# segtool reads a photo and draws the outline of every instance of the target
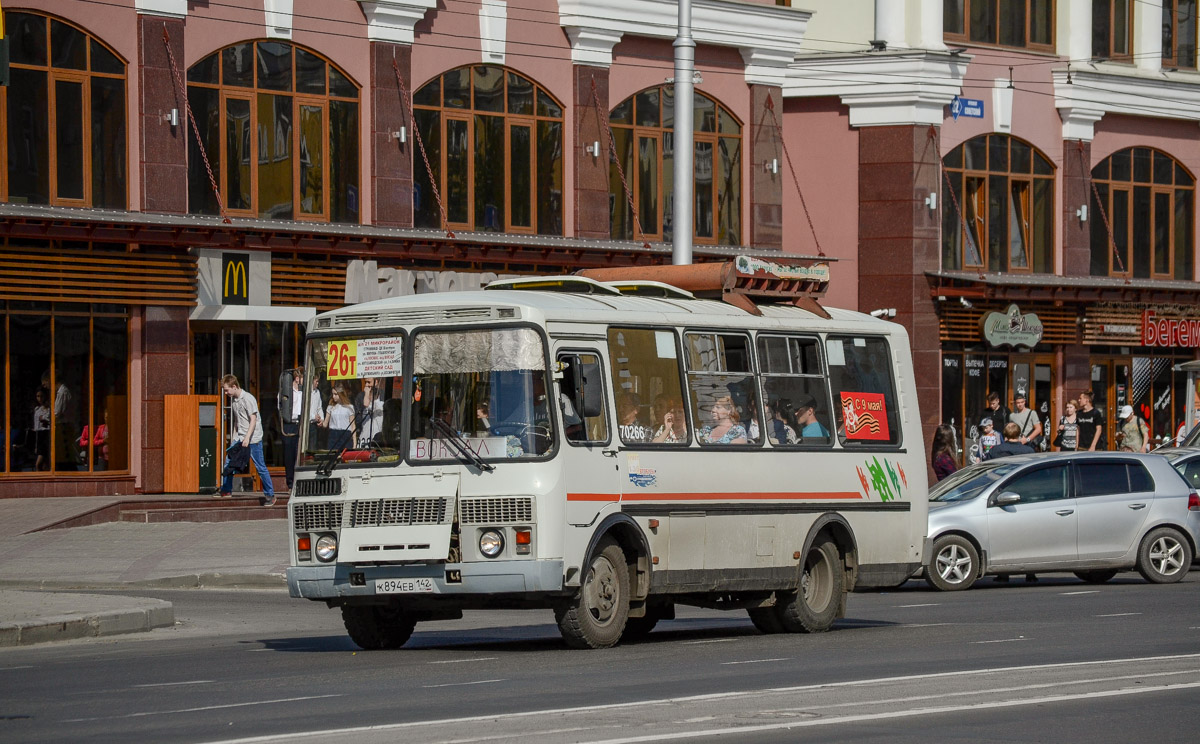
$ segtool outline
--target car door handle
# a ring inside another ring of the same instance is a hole
[[[1129,508],[1135,510],[1142,509],[1146,507],[1146,503],[1136,503],[1134,504],[1128,504]]]
[[[1056,514],[1060,516],[1067,516],[1073,514],[1074,510],[1072,509],[1063,509],[1056,511]]]

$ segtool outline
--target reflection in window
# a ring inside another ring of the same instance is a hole
[[[1019,475],[1009,482],[1001,486],[998,492],[1012,492],[1020,495],[1020,504],[1026,504],[1060,500],[1068,498],[1067,479],[1068,466],[1060,465],[1041,469]]]
[[[869,337],[849,337],[829,336],[826,341],[826,356],[839,440],[845,445],[899,444],[901,440],[899,406],[891,370],[890,353],[886,339]]]
[[[1054,0],[943,0],[943,25],[945,37],[949,40],[1053,51],[1054,9]]]
[[[0,173],[0,197],[9,203],[46,204],[123,209],[127,207],[125,63],[101,43],[67,22],[34,13],[9,11],[4,13],[6,40],[10,46],[10,83],[0,96],[1,132],[6,130],[5,167]]]
[[[754,382],[749,339],[741,334],[689,333],[685,336],[687,353],[688,383],[692,415],[695,423],[697,439],[703,445],[756,444],[762,441],[758,415],[757,393]]]
[[[624,445],[653,444],[686,446],[690,439],[681,387],[678,348],[674,331],[665,330],[610,328],[608,334],[610,366],[616,397],[618,435]]]
[[[759,335],[758,342],[762,397],[765,406],[766,434],[771,443],[776,446],[799,445],[825,445],[830,443],[831,414],[825,377],[821,368],[818,339]]]
[[[1162,0],[1162,60],[1164,66],[1188,68],[1197,68],[1197,0]]]
[[[1092,0],[1092,56],[1101,59],[1131,59],[1131,37],[1133,0]]]
[[[1091,239],[1091,274],[1098,276],[1121,276],[1139,278],[1171,278],[1188,280],[1192,278],[1194,258],[1194,217],[1195,179],[1177,160],[1163,152],[1143,147],[1122,150],[1108,157],[1091,171],[1096,193],[1092,195],[1090,208],[1099,219],[1089,220]]]
[[[306,219],[336,222],[359,221],[358,87],[330,62],[288,42],[262,41],[238,44],[210,54],[188,70],[188,96],[204,147],[229,213],[275,219]],[[199,214],[218,214],[219,209],[197,140],[189,136],[189,211]]]
[[[413,98],[416,125],[446,211],[448,227],[468,230],[563,235],[563,110],[544,88],[518,73],[494,66],[470,66],[449,71],[418,88]],[[441,214],[424,158],[417,154],[414,164],[413,217],[416,227],[441,228]]]
[[[1054,167],[1048,159],[1029,144],[1010,136],[993,134],[975,137],[951,151],[943,160],[944,172],[949,185],[943,184],[942,205],[943,269],[976,268],[991,272],[1025,271],[1054,273]]]
[[[672,131],[674,111],[673,86],[668,85],[641,91],[612,109],[610,121],[618,161],[610,165],[609,188],[611,215],[611,234],[613,239],[635,239],[634,217],[625,189],[627,184],[632,194],[641,231],[646,238],[669,241],[673,238],[674,151]],[[742,241],[741,124],[729,110],[704,94],[695,92],[693,102],[694,135],[693,166],[694,187],[693,234],[697,243],[740,245]]]
[[[607,421],[605,414],[606,403],[603,376],[600,370],[600,359],[597,355],[588,353],[564,353],[559,355],[559,361],[567,366],[562,380],[559,404],[563,418],[565,440],[569,442],[603,444],[609,441]]]

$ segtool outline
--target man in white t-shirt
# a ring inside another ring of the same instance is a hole
[[[239,446],[248,450],[249,460],[253,463],[264,489],[263,505],[272,506],[276,503],[271,477],[266,466],[262,447],[263,429],[257,402],[253,395],[241,388],[238,379],[233,375],[225,375],[221,381],[223,392],[230,400],[237,431],[234,442],[228,450],[220,496],[229,498],[232,494],[233,476],[228,463],[237,454],[236,450]]]

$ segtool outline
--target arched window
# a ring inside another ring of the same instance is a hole
[[[359,89],[347,76],[324,58],[293,44],[276,40],[235,44],[205,57],[188,70],[188,96],[219,191],[229,214],[264,218],[351,222],[359,222]],[[198,144],[189,136],[189,212],[216,215],[219,209]]]
[[[449,70],[420,88],[413,98],[416,122],[445,208],[448,227],[466,230],[563,235],[563,108],[540,84],[503,67],[476,65]],[[423,157],[414,149],[414,222],[417,227],[440,228],[440,213]]]
[[[1054,166],[1046,157],[1028,143],[1007,135],[989,134],[975,137],[951,151],[943,160],[943,167],[952,190],[942,183],[942,263],[944,269],[981,269],[985,271],[1054,273]]]
[[[667,85],[644,90],[625,100],[611,112],[610,121],[618,158],[636,207],[638,220],[646,238],[667,241],[673,238],[674,153],[672,132],[674,111],[673,86]],[[703,244],[740,245],[742,240],[741,123],[728,109],[702,93],[694,92],[693,103],[694,139],[693,171],[694,183],[694,241]],[[615,239],[634,239],[634,222],[620,172],[614,163],[610,168],[611,235]]]
[[[5,163],[0,193],[7,202],[125,209],[127,205],[126,108],[126,63],[98,40],[66,21],[30,12],[4,12],[5,32],[10,45],[10,84],[0,88],[0,104],[3,114]]]
[[[1092,194],[1089,220],[1091,240],[1091,275],[1114,276],[1191,280],[1193,274],[1195,179],[1178,161],[1165,153],[1145,147],[1131,147],[1112,154],[1093,169],[1092,178],[1099,200]]]

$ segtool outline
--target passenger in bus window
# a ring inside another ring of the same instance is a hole
[[[699,438],[702,443],[711,444],[748,444],[747,430],[741,425],[731,396],[725,394],[713,401],[710,411],[710,423],[703,426],[699,433]]]
[[[618,399],[618,412],[619,434],[624,443],[645,443],[651,441],[654,432],[639,421],[639,406],[637,400],[630,394],[623,394]]]
[[[686,423],[681,400],[664,395],[660,395],[655,401],[653,408],[655,420],[661,422],[652,439],[653,443],[678,443],[687,442]]]
[[[795,444],[799,441],[796,424],[793,414],[792,403],[788,398],[779,398],[768,404],[767,413],[769,417],[767,431],[772,444]]]
[[[796,420],[799,426],[799,434],[802,440],[807,439],[820,439],[824,440],[829,438],[829,431],[818,419],[816,413],[816,400],[810,396],[806,396],[798,401],[796,408]]]

